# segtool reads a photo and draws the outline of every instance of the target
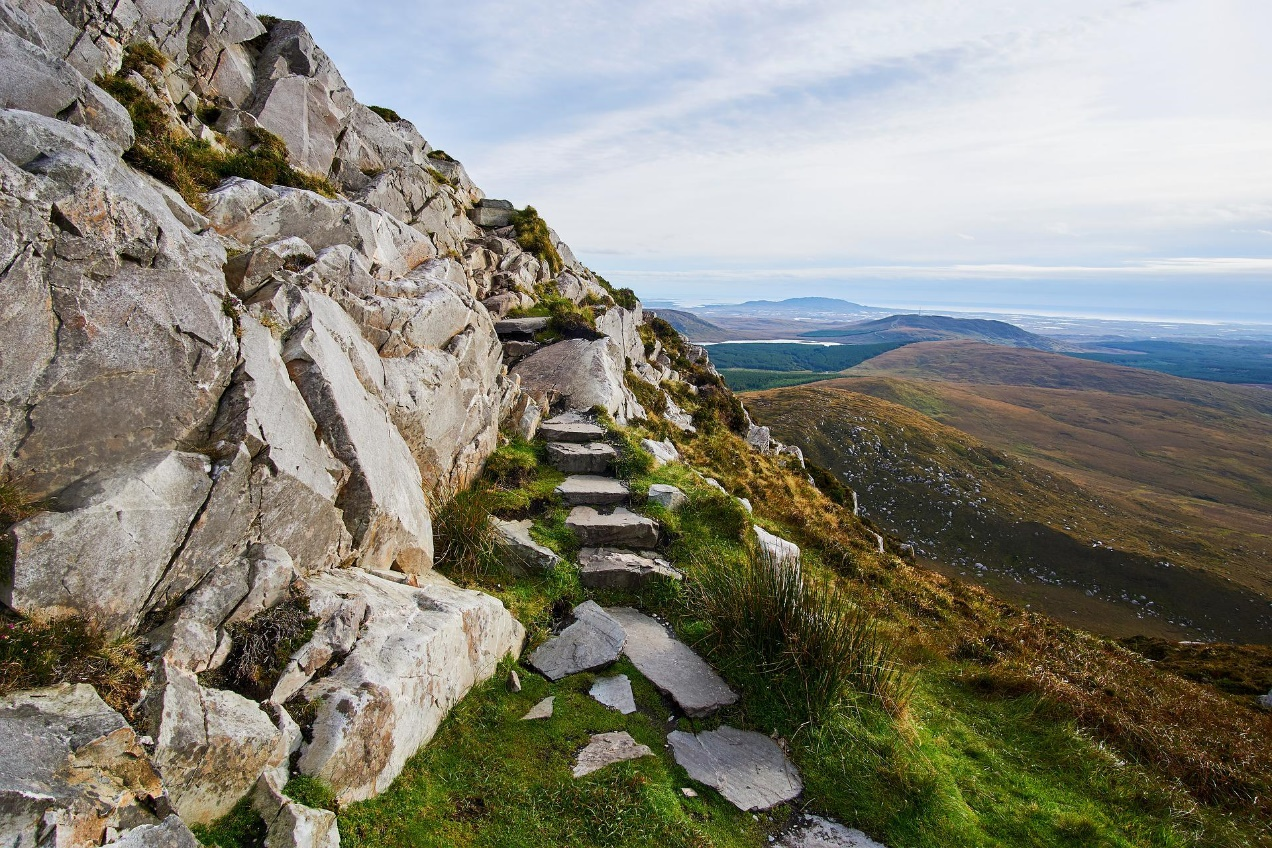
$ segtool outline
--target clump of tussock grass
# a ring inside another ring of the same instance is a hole
[[[509,573],[496,540],[491,518],[493,509],[497,502],[495,494],[488,486],[479,484],[469,489],[456,492],[445,499],[434,512],[433,525],[435,544],[434,564],[437,569],[450,577],[468,581],[481,581],[501,578]]]
[[[881,632],[876,622],[850,602],[843,592],[831,583],[805,579],[799,570],[756,551],[733,567],[699,569],[695,603],[711,626],[716,647],[727,655],[726,664],[735,669],[749,663],[750,671],[744,675],[783,701],[789,713],[805,723],[816,723],[847,700],[855,690],[874,697],[892,714],[901,714],[909,698],[910,680],[896,660],[894,648]]]

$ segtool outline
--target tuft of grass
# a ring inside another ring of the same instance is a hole
[[[367,108],[389,123],[396,123],[402,120],[400,115],[390,108],[372,105]]]
[[[146,42],[137,42],[126,47],[121,65],[120,74],[124,77],[133,72],[142,73],[146,67],[152,67],[160,71],[165,70],[170,60],[161,52],[152,45]]]
[[[282,790],[286,796],[303,805],[311,808],[328,810],[334,812],[338,811],[338,805],[335,791],[328,783],[320,778],[304,775],[298,775],[290,778]]]
[[[22,689],[42,687],[63,683],[89,683],[107,703],[130,720],[134,720],[133,710],[147,679],[146,666],[136,638],[109,639],[81,618],[62,618],[46,620],[24,619],[12,613],[0,613],[0,696]]]
[[[702,571],[695,586],[694,604],[711,625],[716,651],[732,669],[746,668],[742,680],[786,701],[786,713],[804,723],[818,723],[845,702],[852,688],[874,697],[892,714],[900,714],[908,699],[910,683],[896,657],[896,650],[881,633],[879,625],[830,582],[806,580],[798,569],[754,552],[739,565]]]
[[[292,655],[312,637],[317,628],[318,618],[310,614],[307,599],[294,590],[287,599],[259,614],[249,621],[233,624],[227,629],[233,645],[224,665],[201,676],[205,685],[230,690],[262,702],[268,698]]]
[[[508,569],[496,543],[491,517],[496,501],[490,487],[479,484],[469,489],[454,493],[437,508],[433,516],[433,524],[435,543],[435,567],[448,576],[468,580],[485,580],[507,575]]]
[[[428,152],[427,156],[430,158],[442,161],[454,163],[458,161],[441,149],[436,149]]]
[[[265,823],[251,806],[250,795],[239,801],[232,810],[219,820],[207,825],[192,825],[191,830],[202,845],[208,848],[263,848],[267,829]]]
[[[649,413],[661,416],[667,411],[667,397],[660,388],[649,383],[635,375],[632,371],[628,369],[624,376],[626,385],[644,409]]]
[[[546,223],[532,206],[528,206],[513,213],[513,221],[518,243],[523,249],[534,254],[548,265],[553,275],[558,274],[564,267],[563,261],[552,240]]]
[[[221,150],[200,139],[184,138],[176,132],[161,109],[147,93],[120,74],[98,77],[97,83],[128,110],[134,126],[135,143],[124,155],[129,163],[174,187],[189,204],[198,207],[203,195],[229,177],[238,176],[268,185],[281,185],[295,187],[334,197],[337,189],[327,178],[296,169],[288,162],[286,146],[282,139],[262,128],[248,130],[249,147]],[[141,47],[134,44],[126,51],[125,64],[141,65],[152,64]]]
[[[519,436],[512,436],[505,444],[501,445],[487,461],[483,479],[490,484],[491,512],[501,518],[518,519],[527,517],[557,502],[555,489],[566,476],[547,463],[546,446],[541,442],[528,442]]]

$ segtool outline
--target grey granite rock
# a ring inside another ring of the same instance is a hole
[[[640,553],[620,549],[591,547],[582,549],[579,555],[580,575],[581,583],[590,588],[615,589],[639,589],[656,579],[682,580],[682,574],[671,565],[651,552]]]
[[[496,544],[503,550],[516,565],[535,570],[543,570],[551,568],[562,560],[557,554],[534,540],[530,535],[529,531],[534,521],[528,519],[514,521],[492,518]]]
[[[621,674],[611,677],[597,679],[589,691],[589,695],[600,703],[623,714],[631,714],[637,710],[630,681],[626,675]]]
[[[688,503],[688,499],[684,492],[675,486],[664,484],[652,484],[648,492],[648,499],[651,503],[655,503],[671,512],[676,512]]]
[[[836,822],[815,815],[804,815],[792,828],[779,836],[775,844],[776,848],[886,848],[881,844],[871,839],[859,830],[848,828]]]
[[[587,601],[573,609],[574,621],[558,635],[548,640],[530,655],[526,662],[554,682],[575,673],[597,669],[613,663],[622,651],[626,638],[623,627],[594,601]]]
[[[606,429],[588,421],[564,420],[559,416],[543,422],[541,426],[541,435],[550,442],[563,442],[586,443],[601,440],[606,436]]]
[[[657,467],[670,462],[675,462],[680,460],[679,452],[669,440],[659,441],[648,439],[642,439],[641,447],[653,455]]]
[[[630,491],[625,483],[611,478],[594,475],[572,475],[556,487],[554,491],[569,505],[588,505],[599,506],[625,503],[630,498]]]
[[[657,545],[659,537],[659,524],[654,520],[619,507],[609,514],[602,514],[587,506],[578,506],[571,510],[566,520],[566,527],[575,533],[583,546],[616,546],[636,548],[649,548]]]
[[[536,703],[526,714],[522,716],[521,720],[537,720],[550,718],[553,714],[555,696],[549,696]]]
[[[550,443],[547,447],[549,460],[555,468],[567,474],[597,475],[608,472],[612,464],[617,458],[617,450],[611,445],[599,442],[586,444],[566,443]]]
[[[676,760],[688,773],[691,778],[714,788],[738,808],[747,811],[763,810],[793,799],[802,792],[802,780],[778,744],[764,734],[723,726],[718,729],[697,734],[674,731],[667,736]]]
[[[588,745],[581,750],[573,770],[573,776],[577,778],[587,775],[613,763],[654,755],[648,746],[638,743],[625,730],[593,735]]]
[[[614,608],[606,610],[628,635],[624,651],[639,671],[660,690],[668,694],[688,716],[702,716],[736,702],[738,696],[708,664],[687,646],[672,637],[659,622],[631,608]]]

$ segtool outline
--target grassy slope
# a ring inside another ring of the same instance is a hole
[[[1118,636],[1146,633],[1179,638],[1202,635],[1247,641],[1265,640],[1270,632],[1265,603],[1221,580],[1191,570],[1158,566],[1163,557],[1177,563],[1199,551],[1219,560],[1225,551],[1200,537],[1181,535],[1176,525],[1143,521],[1118,505],[1032,463],[1013,458],[905,406],[843,389],[844,380],[747,396],[749,406],[783,438],[801,445],[814,461],[831,469],[859,492],[864,512],[933,559],[957,565],[1007,597],[1035,604],[1074,625]],[[914,405],[931,408],[933,398],[904,383],[897,389]],[[974,562],[988,565],[986,570],[972,571]]]
[[[1272,589],[1264,564],[1272,546],[1267,516],[1272,507],[1272,456],[1265,447],[1272,442],[1272,395],[1260,389],[1226,386],[1052,355],[975,345],[918,345],[885,354],[848,372],[860,379],[834,384],[900,403],[968,433],[991,446],[1063,474],[1122,510],[1136,522],[1134,535],[1153,539],[1180,563],[1208,569],[1265,594]]]

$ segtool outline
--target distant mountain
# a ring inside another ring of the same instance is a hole
[[[853,344],[903,343],[933,341],[969,340],[990,344],[1055,352],[1073,350],[1074,346],[1057,340],[1029,332],[1009,323],[995,320],[957,318],[935,315],[901,314],[840,327],[813,330],[802,333],[800,337]]]
[[[647,310],[671,324],[681,335],[694,342],[717,342],[733,339],[735,335],[720,327],[688,312],[678,310],[658,308]]]
[[[759,300],[749,301],[738,304],[717,304],[700,307],[696,311],[708,313],[718,312],[733,314],[750,312],[795,314],[841,314],[858,315],[864,313],[877,313],[882,310],[835,298],[815,297],[799,297],[779,301]]]

